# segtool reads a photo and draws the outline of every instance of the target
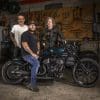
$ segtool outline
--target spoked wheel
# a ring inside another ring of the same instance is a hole
[[[96,83],[98,79],[99,75],[99,69],[98,68],[99,66],[96,61],[93,60],[88,58],[85,58],[81,59],[79,63],[74,67],[73,72],[73,77],[75,81],[79,86],[86,87],[90,87],[95,86]]]
[[[17,84],[21,82],[23,79],[22,79],[20,74],[18,74],[14,73],[14,72],[19,70],[22,66],[13,62],[14,61],[9,61],[5,63],[2,68],[2,78],[5,83],[13,84]]]

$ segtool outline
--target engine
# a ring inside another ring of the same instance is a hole
[[[57,57],[51,57],[46,59],[42,62],[47,66],[47,72],[48,70],[47,74],[48,72],[48,76],[57,78],[61,78],[63,76],[64,62],[63,58]]]

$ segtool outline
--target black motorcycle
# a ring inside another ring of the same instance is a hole
[[[85,87],[89,87],[93,86],[97,82],[99,74],[99,71],[97,62],[92,59],[83,57],[79,57],[79,46],[77,42],[74,42],[69,41],[61,43],[60,47],[50,48],[47,49],[42,51],[42,52],[39,59],[40,61],[40,65],[41,65],[38,72],[37,78],[40,79],[59,79],[63,78],[64,72],[67,68],[71,68],[73,73],[73,78],[75,82],[76,83],[80,86]],[[25,61],[21,58],[17,59],[13,59],[5,63],[2,68],[2,77],[4,81],[4,82],[12,84],[25,83],[26,83],[30,80],[31,70],[31,65],[27,62]]]

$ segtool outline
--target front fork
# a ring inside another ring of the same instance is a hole
[[[83,71],[87,74],[89,73],[89,71],[86,67],[81,61],[81,58],[77,57],[76,65],[77,67],[79,63],[79,65]]]

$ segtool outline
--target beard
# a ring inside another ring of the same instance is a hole
[[[30,32],[35,32],[37,30],[33,29],[29,29]]]

